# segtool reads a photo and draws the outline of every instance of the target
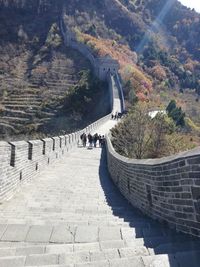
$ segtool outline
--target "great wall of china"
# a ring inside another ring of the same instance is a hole
[[[107,139],[107,153],[108,167],[111,178],[124,196],[131,204],[152,218],[168,224],[171,227],[179,231],[195,236],[200,236],[200,155],[199,148],[174,156],[161,159],[151,160],[133,160],[127,159],[117,154],[114,150],[108,134]],[[31,180],[40,174],[46,169],[75,148],[82,132],[88,133],[94,131],[111,119],[109,113],[107,116],[97,121],[80,131],[68,135],[49,138],[41,140],[12,142],[0,142],[0,204],[11,198],[20,188],[21,184]],[[64,28],[61,21],[61,30],[66,44],[78,50],[88,58],[94,67],[96,75],[101,79],[108,79],[111,98],[111,112],[120,111],[124,111],[124,102],[122,88],[118,74],[119,64],[115,61],[108,57],[101,59],[95,59],[90,50],[83,44],[78,43]]]

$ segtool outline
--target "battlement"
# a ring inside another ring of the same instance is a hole
[[[70,29],[66,28],[66,26],[63,21],[62,19],[60,22],[60,28],[64,39],[65,45],[73,48],[77,50],[87,58],[90,62],[93,67],[95,75],[101,80],[107,80],[107,77],[109,73],[113,74],[117,74],[119,70],[120,67],[118,61],[113,59],[108,55],[104,57],[98,58],[97,58],[93,55],[93,51],[86,45],[85,44],[78,41],[75,34]]]
[[[68,152],[77,146],[80,136],[83,132],[88,133],[94,130],[111,117],[108,115],[93,123],[84,129],[67,135],[54,137],[50,138],[46,138],[41,140],[25,141],[9,142],[0,142],[0,203],[12,197],[19,189],[21,184],[33,179],[45,169],[50,165],[53,164],[61,158]]]

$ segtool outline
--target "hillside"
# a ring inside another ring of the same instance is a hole
[[[74,130],[103,115],[107,112],[107,107],[105,103],[105,110],[98,110],[98,106],[96,102],[97,110],[92,115],[78,114],[74,111],[76,107],[69,113],[64,103],[70,89],[79,83],[82,71],[92,71],[90,64],[80,53],[64,46],[61,34],[58,26],[60,11],[59,5],[37,5],[35,1],[14,1],[3,7],[1,0],[0,19],[0,24],[5,26],[0,28],[0,137],[10,139],[13,135],[17,138],[25,138],[25,135],[36,137],[47,133],[51,135],[70,131]],[[99,94],[99,98],[105,98],[104,94],[107,96],[103,86]],[[88,103],[88,108],[86,111],[90,114],[91,108]],[[91,94],[91,98],[96,93],[95,89]]]
[[[175,98],[186,112],[189,117],[199,123],[199,105],[197,101],[200,95],[200,14],[183,6],[176,0],[103,0],[99,1],[89,0],[62,0],[58,1],[32,0],[14,0],[9,2],[5,0],[0,0],[0,24],[4,26],[0,28],[0,53],[1,105],[0,132],[18,134],[25,127],[25,132],[37,131],[46,132],[53,127],[52,118],[62,118],[58,129],[62,130],[63,125],[70,124],[68,128],[77,126],[71,124],[75,117],[79,124],[85,116],[73,113],[70,109],[70,103],[65,101],[66,93],[70,87],[80,81],[79,71],[90,69],[89,63],[79,54],[64,47],[59,28],[59,22],[62,15],[67,26],[76,32],[78,39],[92,48],[97,57],[108,54],[120,62],[120,71],[124,84],[124,89],[127,107],[131,106],[137,98],[144,101],[150,101],[154,107],[166,106],[171,99]],[[63,113],[63,103],[68,103],[71,115]],[[103,89],[99,97],[94,97],[97,92],[93,91],[93,99],[104,99],[106,95]],[[99,110],[94,112],[91,109],[90,114],[96,113],[100,116]]]
[[[199,114],[199,107],[198,100],[200,96],[200,72],[199,53],[200,49],[199,45],[200,41],[200,14],[183,6],[177,0],[137,1],[132,0],[120,1],[113,0],[109,1],[83,1],[66,1],[70,7],[65,9],[65,23],[77,33],[78,32],[79,39],[91,47],[99,55],[107,53],[121,62],[121,74],[124,79],[124,87],[126,100],[128,105],[133,102],[135,93],[139,99],[151,101],[153,106],[161,107],[167,105],[171,98],[175,98],[192,119],[194,114]],[[132,57],[130,54],[137,51],[138,61],[137,66],[134,61],[130,62]],[[195,121],[200,122],[199,117],[195,116]],[[115,52],[121,50],[121,54]],[[126,66],[125,70],[122,66]]]

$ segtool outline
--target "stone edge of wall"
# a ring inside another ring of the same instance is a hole
[[[145,214],[152,218],[169,225],[169,227],[174,228],[178,231],[186,233],[191,235],[200,237],[200,147],[171,156],[159,159],[152,159],[138,160],[125,158],[117,153],[113,147],[109,136],[106,136],[107,159],[109,172],[113,181],[127,200],[136,208],[140,209]]]

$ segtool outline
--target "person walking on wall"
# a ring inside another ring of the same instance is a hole
[[[90,148],[92,148],[93,140],[93,136],[89,133],[88,135],[89,147]]]
[[[105,136],[103,134],[101,142],[101,147],[103,148],[105,144]]]
[[[83,146],[84,147],[86,147],[87,139],[87,137],[85,133],[84,132],[82,140]]]
[[[99,146],[101,149],[102,138],[100,134],[98,138],[99,142]]]
[[[93,137],[94,146],[96,149],[96,145],[98,140],[98,134],[96,133]]]

